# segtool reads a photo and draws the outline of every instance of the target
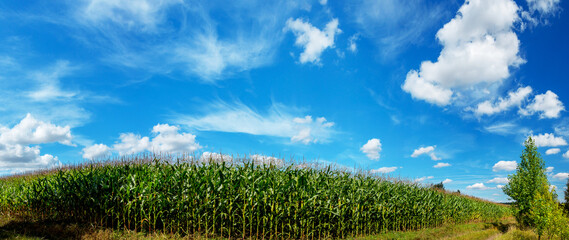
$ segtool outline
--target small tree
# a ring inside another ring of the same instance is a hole
[[[549,230],[549,227],[553,226],[552,219],[553,221],[553,216],[554,212],[557,207],[555,202],[552,197],[552,194],[548,191],[544,192],[537,192],[535,197],[531,202],[532,207],[530,210],[530,215],[532,216],[534,225],[538,235],[539,240],[544,233]]]
[[[445,190],[443,182],[442,182],[432,185],[432,188],[441,190]]]
[[[522,227],[534,227],[536,223],[534,218],[531,213],[532,203],[539,192],[542,196],[549,193],[548,182],[545,172],[545,165],[532,138],[530,136],[524,143],[525,148],[521,156],[521,161],[517,168],[515,173],[508,176],[509,182],[503,189],[504,193],[514,200],[513,206],[514,214],[518,223]]]

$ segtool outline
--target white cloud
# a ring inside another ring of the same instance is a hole
[[[37,83],[38,88],[31,91],[27,92],[27,96],[33,101],[38,102],[47,102],[57,100],[70,100],[79,95],[79,92],[73,91],[66,91],[61,88],[60,78],[64,77],[72,73],[73,68],[68,61],[57,61],[54,66],[49,69],[45,71],[41,71],[35,72],[31,74],[31,78]]]
[[[525,62],[518,54],[520,42],[512,29],[514,23],[519,20],[518,12],[519,8],[513,0],[471,0],[462,5],[457,16],[437,32],[437,39],[444,46],[436,62],[426,61],[422,62],[419,71],[410,70],[402,87],[405,91],[411,94],[413,98],[424,100],[430,103],[442,106],[450,104],[452,100],[452,96],[463,97],[469,92],[473,92],[475,88],[487,86],[491,84],[501,84],[502,81],[510,76],[510,68],[517,67]],[[468,92],[459,93],[464,90]]]
[[[494,172],[503,171],[512,171],[516,170],[517,166],[517,162],[515,161],[499,161],[493,166],[493,170]]]
[[[563,158],[569,158],[569,150],[561,156],[565,157]]]
[[[425,33],[430,30],[444,18],[447,18],[447,11],[448,3],[437,1],[425,2],[427,1],[373,0],[351,0],[344,8],[346,15],[350,22],[356,22],[355,26],[361,34],[366,40],[377,45],[376,49],[385,60],[390,60],[396,58],[398,54],[410,46],[423,44]]]
[[[95,22],[110,21],[126,28],[138,28],[144,30],[154,30],[161,21],[164,11],[169,7],[177,3],[182,3],[178,0],[141,0],[132,2],[128,1],[100,0],[87,0],[77,14],[80,19],[84,19],[91,22]]]
[[[426,79],[419,77],[419,73],[415,70],[411,70],[407,75],[407,77],[402,87],[402,89],[411,94],[414,99],[424,100],[430,103],[442,106],[448,105],[450,103],[453,92],[449,89],[443,88],[438,85],[424,80]]]
[[[31,114],[27,114],[20,122],[11,128],[0,126],[0,172],[5,171],[23,171],[44,168],[48,168],[60,164],[58,158],[48,154],[41,155],[39,145],[43,144],[56,142],[67,145],[74,146],[71,142],[72,137],[69,126],[62,127],[35,119]]]
[[[2,102],[0,109],[0,122],[11,122],[15,119],[19,118],[27,113],[31,114],[37,118],[59,125],[74,127],[81,126],[88,122],[90,115],[81,105],[86,102],[109,102],[115,100],[111,98],[103,96],[97,96],[91,93],[70,89],[67,79],[76,72],[80,70],[80,68],[71,64],[67,61],[61,60],[56,61],[47,65],[37,65],[37,59],[32,59],[34,63],[18,62],[14,60],[14,66],[2,66],[4,70],[0,74],[0,80],[3,86],[0,90],[0,102]],[[27,48],[16,48],[15,52],[25,52],[28,54],[34,54]],[[17,59],[24,62],[27,58]],[[18,56],[18,53],[9,53]]]
[[[328,0],[319,0],[319,3],[322,5],[326,5]]]
[[[142,137],[133,133],[121,133],[119,137],[120,141],[113,145],[113,150],[118,151],[120,155],[135,154],[147,151],[151,147],[150,141],[148,137]]]
[[[279,167],[283,166],[284,164],[284,160],[282,159],[271,156],[268,156],[255,154],[248,157],[256,164],[254,165],[273,165]]]
[[[543,133],[545,134],[533,135],[530,137],[535,141],[535,145],[538,147],[552,147],[563,146],[567,145],[567,144],[566,140],[562,137],[557,137],[552,133]]]
[[[566,117],[556,124],[555,123],[554,130],[557,135],[559,135],[569,137],[569,118]]]
[[[222,163],[223,162],[228,163],[232,163],[233,161],[233,157],[229,155],[217,153],[207,152],[203,152],[201,158],[200,156],[200,161],[206,163],[210,162],[211,161],[218,163]]]
[[[176,121],[179,123],[200,131],[213,131],[243,133],[276,137],[290,138],[292,142],[299,142],[305,144],[327,142],[335,132],[332,128],[335,124],[322,117],[317,118],[315,122],[310,115],[302,118],[294,116],[301,114],[298,110],[278,104],[273,104],[269,110],[264,114],[259,113],[240,103],[232,105],[224,103],[211,104],[208,108],[209,113],[201,117],[187,116],[180,115]]]
[[[453,180],[446,178],[448,179],[443,180],[442,183],[445,184],[451,183]]]
[[[558,148],[552,148],[545,151],[546,155],[551,155],[558,154],[561,150]]]
[[[440,162],[433,166],[435,168],[439,168],[448,167],[452,165],[448,163],[444,163]]]
[[[560,116],[560,112],[565,110],[563,103],[559,100],[557,95],[551,91],[548,90],[545,94],[540,94],[535,96],[533,102],[527,105],[525,109],[520,109],[519,112],[522,115],[532,115],[536,113],[540,113],[540,119],[547,118],[557,118]]]
[[[381,167],[381,168],[370,170],[370,173],[373,174],[385,174],[393,172],[399,168],[397,167]]]
[[[528,4],[530,11],[534,12],[537,11],[541,14],[544,15],[552,14],[552,13],[556,12],[560,9],[559,6],[560,0],[526,0]]]
[[[357,51],[357,46],[356,42],[359,38],[359,34],[355,34],[348,39],[349,43],[348,42],[348,47],[347,49],[353,53],[356,53]]]
[[[181,65],[181,68],[185,68],[189,72],[197,75],[207,81],[214,81],[227,75],[226,72],[241,72],[265,65],[272,60],[271,44],[262,38],[255,41],[251,39],[243,40],[220,40],[217,35],[209,34],[207,35],[199,35],[185,43],[181,43],[174,46],[174,50],[172,59],[174,65]]]
[[[554,167],[547,167],[546,169],[546,173],[552,172],[554,169]]]
[[[505,186],[503,185],[496,185],[496,188],[501,189]]]
[[[486,182],[488,183],[492,183],[505,184],[509,183],[509,179],[507,178],[502,178],[496,177],[492,179]]]
[[[159,124],[154,126],[152,132],[157,134],[152,140],[152,152],[175,153],[189,153],[193,152],[197,150],[202,147],[195,141],[196,136],[189,133],[178,133],[179,127],[175,126],[171,126],[167,124]]]
[[[553,178],[557,180],[567,180],[565,179],[569,178],[569,173],[558,173],[554,175],[553,174]]]
[[[441,160],[441,158],[437,157],[434,152],[436,146],[428,146],[426,147],[421,147],[417,149],[414,150],[411,156],[411,157],[415,158],[419,156],[424,154],[428,154],[431,158],[433,161]]]
[[[309,62],[314,63],[319,63],[322,52],[328,48],[333,48],[335,35],[341,33],[341,31],[338,27],[338,19],[333,19],[327,24],[323,31],[315,27],[301,19],[292,20],[292,18],[287,20],[285,30],[292,31],[296,38],[295,45],[296,45],[305,49],[300,55],[300,63],[305,63]]]
[[[522,103],[532,92],[532,88],[529,86],[525,87],[521,87],[514,92],[508,92],[508,98],[499,98],[496,103],[492,103],[488,100],[478,104],[476,109],[474,110],[475,114],[479,116],[484,115],[491,115],[508,110],[510,108],[516,106],[520,107]]]
[[[374,138],[372,138],[365,144],[360,148],[361,151],[366,154],[367,157],[372,160],[379,160],[380,156],[380,153],[382,149],[382,145],[380,141],[380,139]]]
[[[493,189],[495,188],[485,186],[483,183],[475,183],[475,184],[467,186],[466,189],[477,190],[484,190]]]
[[[111,153],[111,148],[106,145],[102,144],[94,144],[94,145],[87,147],[83,148],[82,152],[83,152],[82,158],[86,159],[98,159],[106,157],[110,155]]]
[[[426,180],[432,179],[435,177],[431,176],[423,176],[425,177],[418,178],[413,181],[418,182],[422,182]]]
[[[272,62],[279,45],[284,38],[283,24],[291,15],[302,10],[307,3],[292,1],[271,1],[270,5],[266,1],[230,2],[202,1],[198,3],[189,3],[182,0],[144,0],[138,1],[86,0],[78,8],[76,3],[70,3],[76,10],[72,16],[62,20],[67,28],[79,29],[83,33],[80,37],[87,46],[102,53],[102,60],[117,68],[129,68],[129,71],[146,77],[150,74],[159,74],[180,78],[180,74],[200,77],[202,81],[210,83],[233,76],[252,69],[268,65]]]
[[[69,126],[61,127],[35,119],[32,115],[28,113],[25,118],[20,121],[17,125],[10,129],[6,128],[0,128],[0,143],[9,144],[27,145],[32,144],[36,144],[58,142],[67,145],[73,145],[71,142],[72,138],[70,128]]]
[[[488,132],[503,135],[513,135],[511,134],[528,135],[531,131],[527,128],[523,127],[511,122],[503,122],[499,123],[496,123],[492,125],[484,127],[484,130]]]
[[[120,155],[135,154],[149,151],[159,153],[167,153],[180,154],[191,153],[201,148],[201,147],[195,140],[196,136],[189,133],[179,133],[179,127],[166,124],[158,124],[153,127],[152,132],[155,136],[151,139],[147,136],[143,137],[133,133],[121,133],[119,137],[120,141],[114,144],[112,150],[117,151]]]

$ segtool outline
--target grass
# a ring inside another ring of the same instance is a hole
[[[116,230],[105,228],[90,226],[83,224],[50,221],[38,222],[32,222],[5,217],[0,219],[0,239],[112,239],[150,239],[155,240],[186,239],[227,239],[222,237],[214,238],[206,238],[200,235],[186,236],[182,236],[178,234],[158,233],[146,233],[127,230]],[[427,240],[450,239],[461,239],[465,240],[482,239],[488,239],[494,235],[498,239],[508,240],[527,239],[537,239],[537,235],[531,231],[521,231],[515,228],[515,222],[512,218],[509,218],[489,223],[481,222],[474,222],[462,224],[450,224],[435,228],[429,228],[413,231],[392,231],[381,234],[355,237],[350,239],[403,239],[423,239]]]
[[[297,239],[336,238],[379,234],[390,231],[407,231],[475,221],[492,221],[509,215],[509,207],[462,195],[452,194],[415,183],[383,178],[377,175],[349,172],[326,167],[310,167],[292,164],[286,165],[254,159],[242,159],[230,162],[220,159],[196,160],[192,158],[159,158],[155,156],[139,156],[121,160],[66,168],[48,172],[0,179],[0,215],[24,219],[8,223],[8,229],[25,224],[37,224],[22,227],[26,229],[62,223],[78,223],[59,227],[62,234],[73,234],[78,226],[91,226],[95,229],[115,229],[150,234],[171,233],[178,236],[190,236],[248,238],[293,238]]]
[[[507,232],[509,228],[515,225],[515,221],[512,217],[490,222],[473,222],[461,224],[449,224],[435,228],[429,228],[413,231],[393,231],[376,235],[372,235],[354,238],[359,240],[361,239],[365,240],[380,239],[399,239],[403,240],[408,239],[408,240],[415,239],[433,240],[446,239],[460,239],[464,240],[475,239],[487,239],[493,236]]]

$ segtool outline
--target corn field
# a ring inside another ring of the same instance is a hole
[[[146,156],[105,163],[95,163],[73,168],[62,169],[44,174],[0,179],[0,213],[39,219],[53,219],[94,224],[98,226],[147,232],[161,231],[188,235],[197,234],[208,237],[291,239],[340,238],[380,233],[390,230],[411,230],[453,223],[500,218],[510,214],[507,207],[464,196],[442,192],[431,188],[401,181],[391,181],[374,175],[336,170],[330,167],[320,168],[299,167],[293,164],[286,165],[260,164],[249,159],[242,159],[239,163],[219,161],[199,162],[190,158],[167,160]]]

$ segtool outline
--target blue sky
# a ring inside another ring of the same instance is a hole
[[[569,117],[565,105],[569,99],[566,72],[569,53],[567,2],[558,0],[527,0],[425,1],[421,0],[349,1],[239,1],[235,2],[164,0],[117,1],[111,0],[84,0],[80,1],[2,1],[0,7],[0,173],[4,175],[62,164],[75,164],[94,158],[135,154],[150,151],[201,156],[214,153],[276,157],[301,161],[328,163],[425,183],[445,182],[445,188],[496,201],[507,201],[500,188],[515,168],[527,137],[534,136],[547,168],[550,181],[561,197],[569,174]]]

